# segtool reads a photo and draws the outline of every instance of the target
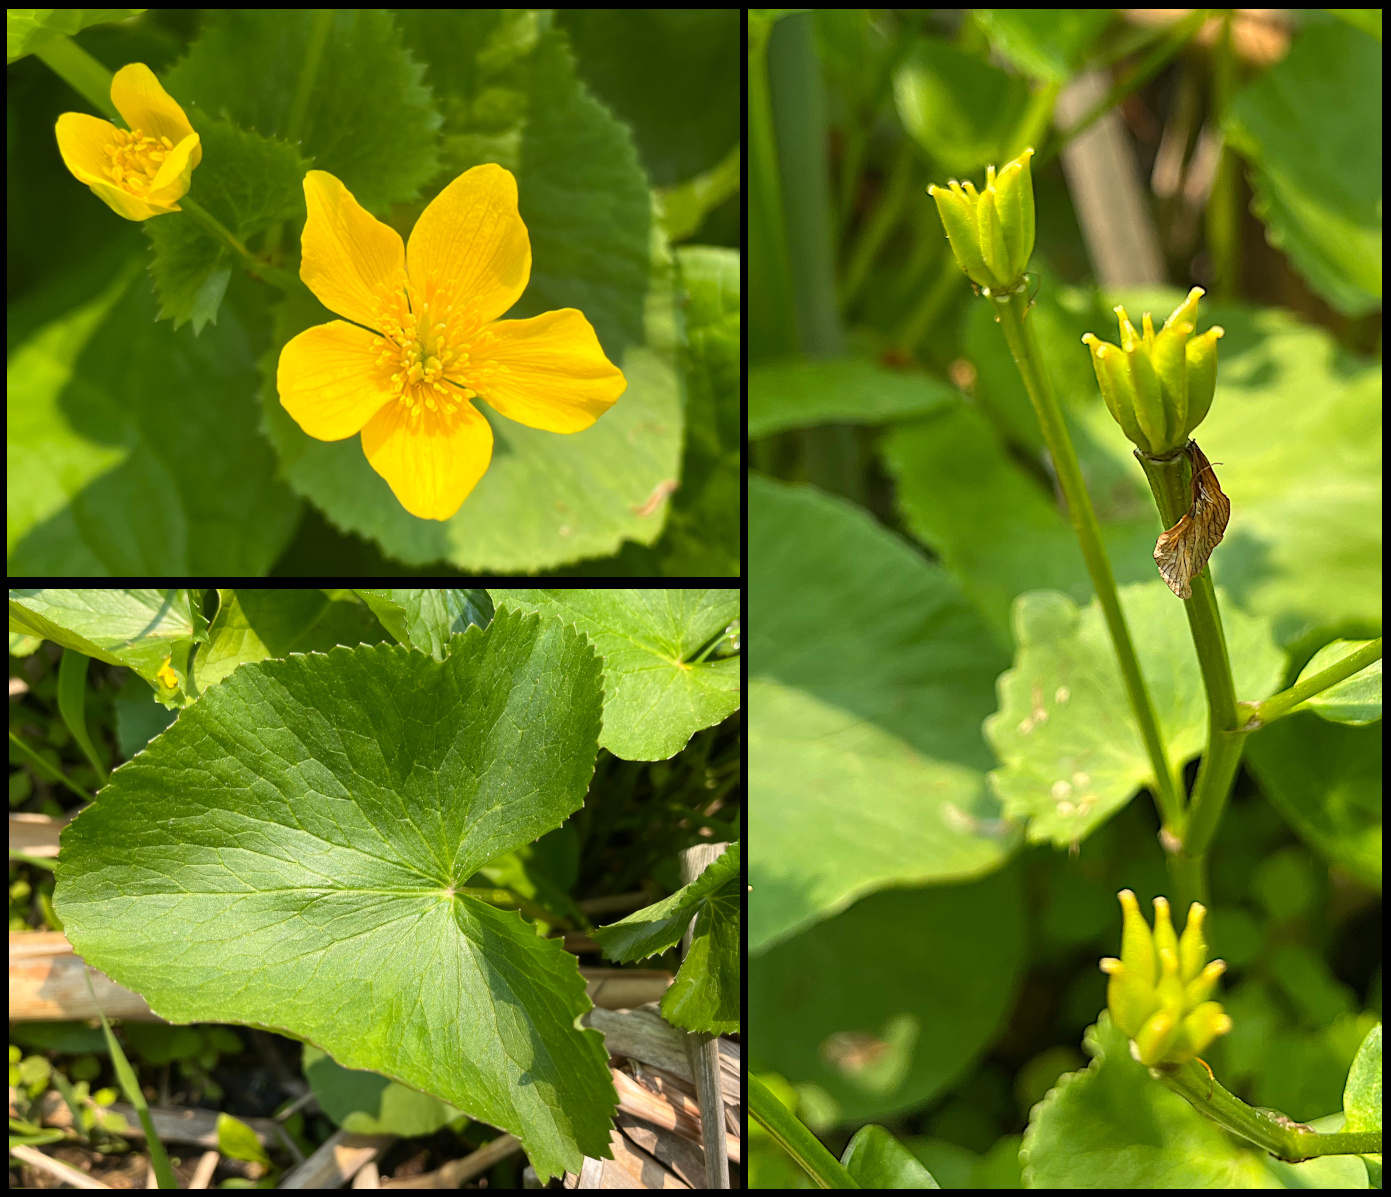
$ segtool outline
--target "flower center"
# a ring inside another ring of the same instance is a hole
[[[146,196],[161,166],[174,147],[169,138],[148,136],[138,130],[128,131],[117,128],[115,142],[104,147],[104,152],[112,159],[105,172],[115,183],[133,195]]]
[[[483,326],[474,304],[456,301],[454,284],[429,280],[421,290],[401,271],[394,286],[378,286],[375,325],[379,335],[373,342],[381,385],[408,413],[409,430],[448,432],[460,421],[462,407],[507,368],[488,357],[497,337]]]

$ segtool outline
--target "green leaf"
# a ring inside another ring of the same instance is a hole
[[[1292,1165],[1281,1165],[1263,1152],[1230,1137],[1176,1093],[1155,1082],[1145,1067],[1131,1058],[1126,1039],[1104,1012],[1084,1036],[1084,1049],[1094,1058],[1086,1070],[1063,1075],[1043,1101],[1033,1108],[1020,1151],[1026,1188],[1330,1188],[1365,1187],[1365,1171],[1356,1156],[1327,1156]]]
[[[223,1112],[219,1112],[217,1119],[217,1134],[218,1148],[222,1154],[234,1159],[259,1162],[270,1167],[271,1161],[252,1128],[245,1123]]]
[[[985,722],[985,733],[1002,765],[989,776],[1010,817],[1029,820],[1028,839],[1063,846],[1082,840],[1130,800],[1151,778],[1150,763],[1131,711],[1111,640],[1096,600],[1080,611],[1070,598],[1053,590],[1021,594],[1014,603],[1015,664],[999,678],[999,710]],[[1150,688],[1163,742],[1172,765],[1179,766],[1202,751],[1207,738],[1207,702],[1184,608],[1160,579],[1119,588],[1119,596],[1131,629],[1145,629],[1135,640],[1140,666]],[[1285,656],[1273,643],[1268,622],[1245,614],[1219,591],[1236,693],[1252,702],[1270,694],[1280,682]]]
[[[9,363],[8,573],[11,577],[260,576],[269,570],[293,535],[301,515],[298,503],[278,476],[276,457],[256,426],[256,411],[246,400],[255,390],[259,335],[232,307],[239,285],[234,282],[217,324],[195,338],[156,318],[156,304],[135,260],[127,260],[115,277],[93,283],[101,292],[40,326],[12,352]]]
[[[847,1147],[841,1161],[863,1189],[893,1189],[912,1188],[935,1189],[941,1187],[913,1154],[888,1131],[878,1125],[866,1125],[856,1132]]]
[[[702,650],[739,615],[738,590],[494,590],[490,592],[496,604],[560,617],[589,636],[603,660],[606,698],[601,746],[627,760],[663,760],[680,751],[695,732],[718,723],[740,707],[740,663],[738,658],[696,660]]]
[[[1379,890],[1382,880],[1383,800],[1382,739],[1379,727],[1339,725],[1301,711],[1264,727],[1250,737],[1244,758],[1268,799],[1305,842],[1331,863],[1337,863]]]
[[[760,954],[751,964],[749,996],[750,1024],[756,1028],[754,1066],[775,1069],[800,1087],[805,1110],[817,1112],[816,1129],[919,1109],[946,1091],[996,1039],[1015,1000],[1017,982],[1027,962],[1025,897],[1019,868],[1010,866],[965,884],[933,884],[882,890]]]
[[[1331,722],[1355,725],[1367,724],[1382,718],[1382,660],[1378,659],[1358,672],[1310,698],[1304,706]],[[1335,640],[1321,647],[1300,674],[1297,683],[1326,670],[1366,645],[1369,641]]]
[[[386,1134],[404,1137],[429,1135],[461,1115],[459,1111],[431,1096],[390,1080],[377,1073],[345,1069],[317,1047],[306,1044],[303,1050],[302,1070],[325,1114],[340,1128],[352,1134]]]
[[[194,671],[198,690],[203,691],[220,682],[240,664],[297,652],[326,651],[338,645],[379,642],[386,637],[382,625],[367,607],[348,598],[335,600],[321,590],[292,588],[280,589],[243,588],[218,590],[218,608],[209,628],[209,642],[195,657]]]
[[[437,660],[441,660],[450,637],[463,632],[471,625],[486,627],[493,614],[492,603],[484,590],[442,589],[407,590],[403,589],[357,589],[357,593],[397,641],[430,654]]]
[[[628,963],[649,957],[677,945],[695,916],[696,920],[691,947],[674,981],[662,1000],[662,1012],[669,1022],[688,1030],[724,1034],[740,1030],[740,919],[742,883],[740,871],[740,845],[735,843],[705,869],[695,881],[658,903],[648,906],[611,925],[593,930],[592,935],[610,959]]]
[[[863,510],[809,488],[787,486],[755,475],[750,478],[750,623],[754,631],[749,723],[754,854],[749,863],[750,950],[754,952],[880,887],[970,878],[1000,867],[1017,842],[1018,832],[999,818],[1000,804],[985,782],[992,758],[980,734],[980,722],[994,707],[994,681],[1007,659],[951,576],[873,521]]]
[[[654,550],[662,575],[672,577],[739,577],[743,538],[742,487],[743,416],[740,399],[741,328],[740,253],[713,246],[687,246],[678,250],[687,341],[685,380],[687,433],[679,486],[672,497],[665,532]]]
[[[151,590],[104,590],[10,589],[9,594],[10,630],[38,636],[106,663],[131,668],[160,693],[168,690],[160,682],[159,672],[179,648],[207,640],[207,623],[201,612],[199,601],[189,589]]]
[[[928,413],[960,401],[959,393],[945,382],[924,373],[887,369],[868,359],[847,358],[826,360],[784,361],[759,365],[751,371],[749,382],[749,439],[791,429],[809,427],[829,422],[875,424]]]
[[[1382,306],[1382,172],[1377,158],[1348,151],[1359,142],[1346,132],[1379,127],[1383,63],[1381,39],[1342,22],[1313,22],[1302,28],[1284,56],[1237,92],[1223,122],[1230,146],[1245,158],[1253,192],[1252,210],[1265,225],[1267,239],[1280,250],[1320,296],[1346,317],[1371,314]],[[1331,131],[1322,116],[1333,111],[1340,114],[1338,125]]]
[[[75,951],[147,1000],[169,1022],[216,1021],[268,1027],[318,1045],[346,1067],[378,1071],[520,1136],[540,1176],[579,1170],[582,1155],[605,1157],[614,1095],[600,1035],[575,1026],[589,1006],[574,958],[521,919],[456,892],[483,863],[552,829],[581,806],[593,770],[602,706],[599,662],[582,636],[557,621],[505,612],[453,641],[445,661],[387,643],[246,664],[183,713],[173,726],[117,771],[102,796],[63,831],[56,901]]]

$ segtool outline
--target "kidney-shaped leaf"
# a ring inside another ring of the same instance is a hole
[[[520,1136],[540,1176],[581,1170],[581,1155],[606,1156],[614,1094],[601,1037],[574,1024],[590,1006],[574,958],[522,920],[459,891],[486,860],[538,838],[581,806],[593,769],[602,709],[600,664],[583,636],[556,620],[502,611],[487,630],[470,627],[445,660],[385,643],[246,664],[194,705],[144,751],[116,771],[108,788],[62,834],[56,905],[75,950],[175,1023],[199,1020],[250,1024],[291,1034],[325,1049],[345,1067],[378,1071]]]

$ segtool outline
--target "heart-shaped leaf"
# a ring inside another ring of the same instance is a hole
[[[100,797],[63,831],[55,904],[75,950],[175,1023],[204,1020],[255,1025],[293,1035],[321,1047],[345,1067],[378,1071],[520,1136],[540,1177],[580,1170],[582,1155],[605,1157],[615,1096],[600,1035],[575,1026],[590,1005],[574,959],[515,914],[494,909],[462,888],[488,860],[535,840],[581,806],[593,770],[602,709],[600,664],[583,636],[556,620],[501,610],[487,630],[470,627],[442,661],[394,644],[360,646],[243,665],[191,707],[144,751],[118,769]]]

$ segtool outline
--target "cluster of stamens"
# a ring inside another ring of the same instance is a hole
[[[409,410],[409,429],[418,432],[427,415],[447,432],[460,408],[504,368],[485,356],[497,338],[482,327],[474,305],[454,301],[453,285],[428,281],[421,292],[402,271],[392,286],[378,286],[375,326],[380,335],[372,342],[377,354],[374,364],[381,374],[382,384],[395,401]]]
[[[104,152],[112,160],[104,172],[116,184],[132,194],[146,196],[161,166],[174,147],[169,138],[148,136],[137,130],[131,131],[117,129],[115,142],[104,147]]]

